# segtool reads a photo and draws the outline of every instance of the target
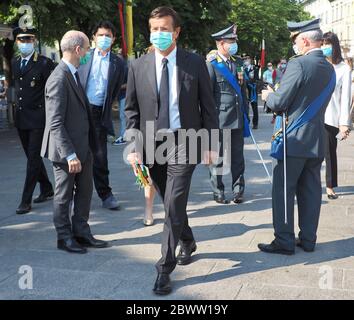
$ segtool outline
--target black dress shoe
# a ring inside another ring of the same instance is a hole
[[[23,203],[22,202],[16,210],[16,214],[25,214],[31,211],[31,205],[29,204]]]
[[[243,194],[239,193],[238,193],[234,196],[233,201],[234,203],[238,204],[243,203]]]
[[[333,200],[338,199],[338,195],[336,194],[327,194],[328,199]]]
[[[181,244],[180,250],[178,255],[176,258],[178,266],[179,265],[188,265],[191,261],[191,254],[196,251],[197,247],[197,246],[194,240],[190,245],[186,246],[183,244]]]
[[[313,252],[314,250],[314,248],[308,248],[304,246],[301,240],[297,238],[296,241],[296,246],[301,248],[306,252]]]
[[[284,249],[279,246],[273,241],[272,243],[268,244],[258,244],[258,248],[262,251],[267,253],[280,254],[288,255],[292,255],[296,252],[293,251]]]
[[[153,290],[155,294],[160,295],[167,295],[167,294],[171,293],[172,289],[169,274],[161,273],[159,273],[155,282],[155,284]]]
[[[226,199],[224,194],[214,194],[214,201],[215,201],[220,204],[228,204],[231,202]]]
[[[108,247],[108,242],[101,240],[95,239],[92,235],[88,237],[75,237],[76,240],[81,246],[86,247],[99,248],[103,248]]]
[[[69,239],[64,239],[58,240],[57,245],[57,247],[58,249],[73,253],[78,253],[83,254],[87,252],[87,249],[82,247],[81,245],[77,243],[77,241],[73,238],[67,238]]]
[[[33,200],[34,203],[41,203],[46,201],[50,199],[54,196],[54,192],[52,191],[49,192],[44,194],[41,193],[38,197]]]
[[[258,125],[253,125],[253,129],[255,130],[258,129]]]

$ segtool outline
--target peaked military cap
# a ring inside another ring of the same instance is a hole
[[[301,33],[314,30],[319,30],[320,28],[320,19],[318,18],[316,19],[303,21],[301,22],[295,22],[291,21],[287,22],[287,26],[291,34],[290,33],[290,38],[293,40]]]
[[[237,40],[237,36],[236,32],[237,30],[237,26],[234,24],[218,32],[211,35],[213,39],[218,40],[228,39],[232,39]]]
[[[29,29],[17,27],[17,28],[14,29],[13,32],[14,39],[28,38],[32,38],[36,36],[36,30],[33,28]]]

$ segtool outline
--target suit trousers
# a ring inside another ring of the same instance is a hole
[[[150,174],[156,189],[161,197],[164,204],[165,214],[165,219],[162,236],[162,241],[161,252],[162,256],[156,264],[156,268],[159,273],[171,273],[174,269],[176,265],[176,257],[175,253],[179,240],[187,245],[194,241],[194,237],[191,229],[188,223],[188,218],[186,210],[192,176],[196,164],[188,164],[188,160],[183,164],[176,163],[173,159],[180,156],[184,157],[185,153],[185,145],[176,145],[168,151],[171,156],[164,165],[155,163],[150,170]]]
[[[38,129],[24,130],[18,129],[18,133],[24,150],[27,158],[27,162],[26,177],[23,190],[22,199],[22,203],[30,204],[32,202],[32,198],[37,182],[41,183],[40,184],[40,193],[45,194],[54,191],[51,182],[50,182],[42,159],[40,155],[44,129]]]
[[[223,130],[220,130],[220,138],[219,159],[218,164],[209,166],[209,170],[210,180],[213,192],[215,195],[219,195],[223,193],[225,188],[224,184],[222,180],[223,175],[229,170],[226,169],[231,169],[232,179],[232,190],[235,196],[238,193],[243,194],[245,186],[244,173],[245,169],[244,154],[244,144],[243,129],[231,129],[231,141],[226,142],[231,146],[231,150],[225,150],[227,146],[224,146],[223,140]],[[226,161],[222,161],[224,156],[226,157]],[[222,172],[222,169],[225,164],[224,172]],[[225,165],[227,163],[231,166]]]
[[[80,173],[75,174],[69,173],[68,165],[61,163],[53,163],[55,182],[54,205],[54,224],[57,232],[58,240],[70,238],[74,236],[84,237],[88,237],[91,233],[88,223],[93,188],[92,175],[92,156],[89,151],[85,162],[81,163],[82,169]],[[71,211],[72,201],[73,203],[73,214],[71,218]]]
[[[339,132],[338,128],[325,124],[326,138],[326,151],[325,155],[326,169],[326,186],[329,188],[333,188],[338,186],[337,167],[337,140],[336,136]]]
[[[93,175],[96,192],[103,201],[110,196],[112,190],[109,184],[109,171],[108,167],[107,144],[107,129],[103,126],[101,122],[102,116],[102,108],[93,107],[91,106],[94,128],[97,144],[96,150],[93,153]]]
[[[299,237],[303,244],[309,249],[314,248],[316,242],[317,236],[316,236],[319,220],[322,197],[321,178],[320,172],[323,158],[303,158],[287,157],[287,210],[288,224],[285,224],[284,189],[284,161],[278,161],[274,168],[273,175],[272,201],[273,224],[275,232],[275,240],[278,245],[284,249],[289,250],[295,250],[294,220],[294,203],[296,194],[298,207],[299,225],[300,230]]]
[[[253,115],[252,122],[253,126],[258,126],[259,117],[258,108],[258,104],[257,102],[253,102],[251,103],[250,104],[252,109]]]

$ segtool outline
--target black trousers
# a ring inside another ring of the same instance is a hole
[[[92,234],[88,222],[93,188],[92,175],[92,156],[89,151],[85,162],[81,163],[82,169],[80,173],[75,174],[69,173],[68,165],[65,163],[53,163],[55,182],[55,189],[53,205],[54,205],[54,212],[53,219],[57,234],[58,240],[70,238],[74,236],[83,237],[87,237]],[[71,207],[74,203],[74,213],[71,218]]]
[[[258,126],[259,117],[258,108],[258,104],[257,102],[253,102],[251,103],[250,104],[252,109],[253,115],[252,122],[253,126]]]
[[[185,155],[185,145],[178,145],[171,149],[167,152],[171,156],[165,164],[154,164],[150,170],[150,174],[156,189],[163,201],[165,212],[165,219],[162,236],[161,256],[160,260],[156,263],[156,268],[159,273],[171,273],[174,269],[176,265],[176,257],[175,253],[179,240],[187,245],[194,241],[194,237],[191,229],[188,224],[188,218],[186,210],[192,176],[196,164],[188,164],[188,159],[186,164],[175,163],[172,159],[177,157],[182,154]]]
[[[44,129],[40,129],[24,130],[18,129],[18,133],[24,150],[27,158],[27,162],[26,177],[23,190],[22,197],[22,203],[30,204],[32,202],[32,198],[37,182],[41,183],[40,184],[40,192],[45,194],[53,191],[52,185],[48,177],[43,161],[40,155]]]
[[[107,152],[107,129],[102,126],[101,122],[102,112],[103,108],[91,107],[92,115],[97,144],[97,148],[93,154],[93,175],[95,188],[99,196],[103,201],[111,195],[111,188],[109,185],[109,174]]]
[[[326,186],[329,188],[333,188],[338,186],[337,163],[337,140],[336,136],[339,132],[338,128],[325,124],[326,134],[326,151],[325,155],[326,169]]]
[[[224,146],[223,139],[223,132],[224,131],[220,130],[220,139],[219,160],[223,157],[226,157],[226,162],[230,164],[230,167],[226,166],[224,161],[218,161],[218,164],[209,166],[210,181],[214,195],[219,195],[224,192],[225,187],[222,180],[223,175],[227,173],[228,169],[231,169],[232,181],[232,190],[235,196],[237,193],[244,194],[245,184],[244,173],[245,169],[244,154],[244,144],[243,129],[231,129],[231,142],[227,143],[231,146],[231,150],[225,150],[227,146]],[[221,170],[225,164],[226,170],[221,174]]]

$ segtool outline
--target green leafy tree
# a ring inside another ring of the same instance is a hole
[[[233,8],[229,18],[236,23],[238,27],[238,32],[240,52],[250,54],[251,56],[259,58],[262,38],[264,37],[266,46],[266,61],[276,61],[284,57],[289,57],[293,55],[292,48],[289,37],[290,34],[287,28],[287,21],[299,21],[311,18],[309,14],[305,12],[302,5],[296,0],[232,0]]]

